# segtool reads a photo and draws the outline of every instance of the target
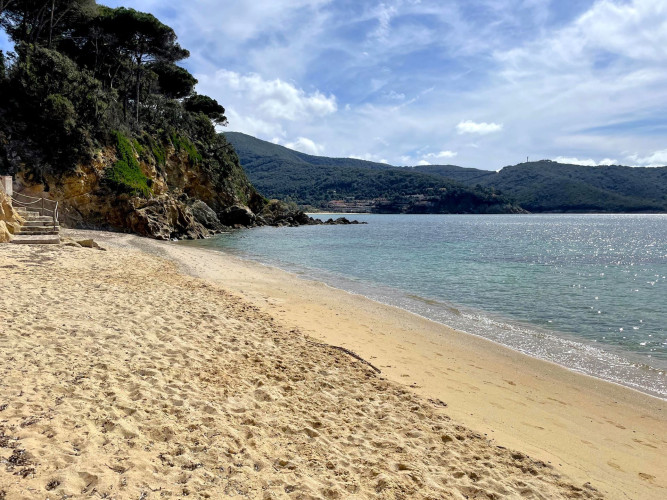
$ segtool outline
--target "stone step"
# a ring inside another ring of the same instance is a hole
[[[26,232],[20,231],[16,233],[16,236],[27,237],[33,236],[54,235],[59,235],[59,231],[46,231]]]
[[[38,235],[24,236],[20,235],[15,237],[11,242],[13,244],[60,244],[60,240],[59,236],[49,235]]]
[[[50,220],[27,220],[23,226],[26,227],[53,227],[54,223],[53,219],[48,219]],[[55,225],[57,226],[60,224],[56,223]]]
[[[26,220],[35,221],[52,221],[54,217],[50,216],[43,216],[36,214],[28,214],[24,216],[23,216]]]
[[[27,227],[23,226],[18,232],[17,234],[37,234],[42,233],[55,234],[59,234],[59,226],[53,227],[54,226],[40,227]]]
[[[59,226],[59,222],[54,222],[52,219],[48,221],[28,221],[21,226],[25,227],[50,227]]]

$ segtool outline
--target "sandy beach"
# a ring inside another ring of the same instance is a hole
[[[661,499],[667,497],[667,402],[622,387],[583,376],[397,309],[274,269],[207,250],[110,233],[65,230],[66,236],[94,237],[107,251],[84,248],[0,245],[0,500],[47,498],[418,498],[582,498]]]

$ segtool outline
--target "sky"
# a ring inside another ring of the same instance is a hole
[[[173,28],[192,56],[182,64],[200,80],[196,91],[216,98],[226,109],[229,123],[225,130],[245,133],[307,153],[337,157],[355,157],[397,165],[450,164],[494,170],[529,159],[545,159],[590,165],[619,164],[638,166],[667,165],[667,0],[187,0],[102,0],[97,3],[148,11]]]

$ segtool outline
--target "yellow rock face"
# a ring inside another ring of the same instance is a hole
[[[12,234],[9,231],[7,227],[5,222],[0,220],[0,243],[6,243],[10,242],[13,238]]]
[[[0,243],[5,243],[11,241],[15,233],[20,229],[21,225],[24,221],[22,217],[12,208],[11,200],[4,192],[0,191]]]

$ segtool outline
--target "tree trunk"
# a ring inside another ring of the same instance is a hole
[[[137,126],[139,123],[139,112],[140,90],[140,71],[138,68],[137,72],[136,87],[136,103],[135,101],[136,109],[136,120]]]
[[[3,1],[5,0],[0,0],[0,15],[2,15],[2,14],[6,8],[8,8],[13,2],[13,0],[9,0]]]
[[[139,54],[136,58],[137,63],[136,86],[136,98],[135,102],[136,110],[136,123],[138,127],[139,122],[140,90],[141,79],[142,65],[142,58]]]
[[[49,34],[48,43],[48,48],[51,49],[52,44],[53,24],[54,18],[55,4],[55,0],[52,0],[51,10],[50,15]]]
[[[14,3],[15,3],[15,0],[0,0],[0,15]]]

